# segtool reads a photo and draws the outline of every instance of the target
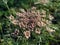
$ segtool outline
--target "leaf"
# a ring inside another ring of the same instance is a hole
[[[1,23],[0,22],[0,32],[2,29]]]
[[[3,11],[0,11],[0,16],[4,15],[3,14]]]
[[[4,3],[7,4],[8,0],[3,0]]]

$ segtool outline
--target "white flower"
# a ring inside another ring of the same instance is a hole
[[[41,32],[39,28],[38,27],[35,31],[35,33],[40,34]]]
[[[49,19],[51,20],[55,18],[53,16],[49,14]]]
[[[14,20],[14,16],[10,15],[9,18],[10,20]]]
[[[30,37],[30,31],[24,31],[24,34],[27,39]]]

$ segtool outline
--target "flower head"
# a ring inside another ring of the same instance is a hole
[[[27,39],[30,37],[30,31],[24,31],[24,34]]]
[[[39,28],[38,27],[35,31],[35,33],[40,34],[41,32]]]
[[[10,15],[9,18],[10,20],[14,20],[14,16]]]

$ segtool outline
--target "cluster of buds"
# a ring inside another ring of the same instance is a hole
[[[49,24],[47,25],[51,24],[51,21],[47,20],[45,19],[46,17],[46,11],[44,10],[43,9],[40,13],[40,11],[35,8],[37,7],[32,7],[31,9],[27,10],[27,12],[23,10],[23,12],[19,13],[21,12],[17,12],[16,14],[16,18],[14,20],[14,17],[12,15],[9,17],[13,24],[18,25],[20,26],[18,27],[25,29],[24,34],[26,38],[29,38],[30,36],[30,31],[35,31],[35,33],[40,34],[41,32],[41,30],[39,29],[33,30],[37,27],[35,26],[42,27],[46,27],[47,24]],[[51,20],[52,20],[53,17],[49,15],[48,19],[49,18]],[[14,35],[15,34],[17,34],[18,36],[19,31],[15,31]],[[28,29],[28,31],[25,30]],[[51,17],[52,17],[52,18],[51,19]],[[46,28],[46,29],[47,29],[48,28]]]

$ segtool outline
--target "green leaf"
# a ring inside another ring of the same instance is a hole
[[[0,22],[0,32],[2,30],[2,26]]]
[[[4,3],[7,4],[8,0],[3,0]]]

